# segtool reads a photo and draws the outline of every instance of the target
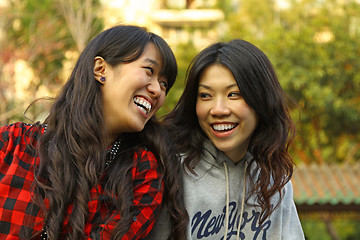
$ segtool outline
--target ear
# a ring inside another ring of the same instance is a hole
[[[97,55],[94,59],[94,77],[99,83],[104,84],[105,82],[101,79],[106,77],[106,72],[107,62],[102,57],[98,56]]]

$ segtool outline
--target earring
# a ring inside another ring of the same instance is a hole
[[[105,82],[106,78],[103,76],[101,76],[100,79],[101,82]]]

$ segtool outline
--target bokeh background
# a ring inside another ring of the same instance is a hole
[[[276,68],[281,84],[288,94],[291,113],[297,125],[297,135],[291,151],[297,166],[293,175],[294,197],[307,239],[314,240],[360,240],[360,43],[360,0],[106,0],[0,0],[0,125],[18,121],[42,121],[46,116],[52,97],[56,97],[59,89],[66,80],[79,54],[90,39],[103,30],[118,24],[134,24],[143,26],[165,38],[173,49],[178,60],[179,72],[176,84],[168,95],[166,102],[159,112],[159,117],[169,112],[175,105],[183,90],[187,66],[198,51],[212,43],[239,38],[252,42],[266,53]],[[35,103],[28,107],[36,99]]]

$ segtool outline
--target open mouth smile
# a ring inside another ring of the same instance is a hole
[[[238,124],[236,123],[229,123],[225,124],[212,124],[211,126],[214,131],[219,132],[224,132],[229,131],[235,128]]]
[[[151,111],[152,107],[151,103],[149,102],[145,99],[141,97],[134,97],[133,100],[134,102],[140,110],[146,114],[146,115]]]

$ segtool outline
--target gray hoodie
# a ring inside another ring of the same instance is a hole
[[[226,157],[224,153],[216,149],[209,141],[204,144],[205,150],[202,159],[194,169],[197,175],[188,173],[183,174],[185,203],[189,216],[189,225],[187,231],[187,239],[198,240],[196,239],[224,240],[225,235],[227,240],[243,239],[250,240],[301,240],[305,239],[293,199],[293,191],[291,181],[283,188],[283,198],[280,204],[272,214],[259,226],[260,208],[252,205],[256,203],[254,196],[245,201],[247,195],[246,192],[250,187],[249,182],[245,177],[245,171],[247,164],[252,158],[251,153],[247,152],[243,160],[236,164]],[[165,206],[160,215],[148,239],[161,240],[169,239],[170,232],[169,217]],[[271,202],[275,205],[280,196],[277,194],[273,197]],[[250,167],[250,171],[254,171],[257,163],[253,163]],[[239,225],[240,216],[242,216],[240,226]],[[244,188],[245,179],[247,181]],[[224,226],[228,226],[227,230]]]

